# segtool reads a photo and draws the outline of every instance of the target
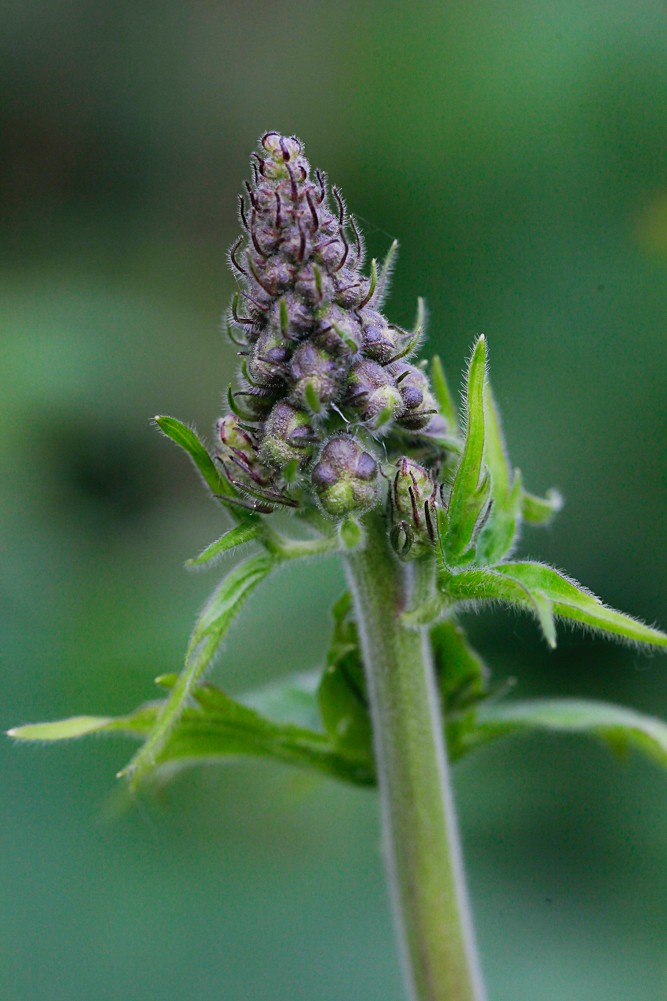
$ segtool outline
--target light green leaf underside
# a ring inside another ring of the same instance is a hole
[[[203,685],[195,692],[197,705],[186,708],[157,758],[156,767],[232,761],[240,757],[269,757],[360,785],[372,785],[376,781],[370,755],[348,753],[313,724],[317,714],[316,688],[320,673],[298,675],[244,696],[242,702],[235,701],[213,686]],[[447,726],[451,756],[455,760],[484,745],[518,733],[538,731],[587,735],[601,739],[619,756],[633,750],[667,769],[667,722],[613,704],[573,699],[552,699],[500,703],[486,702],[474,712],[464,727],[456,719]],[[8,731],[10,736],[19,741],[60,741],[97,733],[117,733],[144,740],[154,724],[161,706],[149,703],[125,717],[113,718],[82,716],[51,723],[33,724]]]
[[[533,730],[544,730],[562,733],[581,733],[601,738],[618,754],[634,750],[662,766],[667,768],[667,723],[627,708],[607,703],[572,699],[549,699],[500,704],[487,704],[480,709],[475,730],[470,736],[473,742],[478,746],[489,741],[515,733]]]
[[[76,738],[109,728],[115,722],[111,717],[77,716],[57,721],[27,725],[13,728],[7,731],[7,735],[14,739],[25,741],[62,741]]]

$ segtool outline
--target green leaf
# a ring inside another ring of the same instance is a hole
[[[499,415],[490,385],[487,380],[484,392],[485,433],[484,448],[484,461],[490,472],[492,505],[488,519],[481,532],[477,545],[477,563],[482,564],[494,564],[507,555],[512,549],[520,527],[522,504],[522,488],[520,472],[512,469],[509,463],[506,446]]]
[[[227,499],[229,512],[238,523],[251,523],[258,520],[258,516],[252,512],[244,509],[232,503],[239,496],[237,491],[219,471],[202,442],[195,431],[175,418],[168,416],[155,416],[154,422],[164,434],[187,452],[195,466],[214,495],[224,504]]]
[[[488,471],[483,465],[485,433],[484,394],[486,355],[486,342],[483,335],[478,338],[470,361],[467,384],[467,425],[464,449],[455,475],[447,511],[437,511],[445,561],[450,566],[456,566],[470,561],[475,557],[474,538],[480,521],[487,508],[491,483]]]
[[[216,540],[203,550],[198,556],[186,561],[186,567],[193,568],[206,564],[222,554],[249,542],[263,534],[263,525],[257,521],[246,524],[241,524],[235,527]]]
[[[365,686],[364,668],[359,643],[357,626],[352,615],[351,595],[347,592],[333,606],[334,629],[327,657],[327,664],[319,685],[317,695],[320,714],[326,730],[334,745],[360,756],[372,758],[372,732]]]
[[[435,668],[439,688],[447,715],[467,707],[483,696],[486,690],[489,671],[481,658],[468,643],[464,630],[454,620],[446,619],[436,624],[430,631],[430,636]]]
[[[231,487],[218,471],[207,450],[194,430],[175,418],[168,416],[155,416],[154,422],[164,434],[187,452],[199,472],[211,490],[214,494],[227,493],[231,495]]]
[[[559,492],[552,487],[543,498],[524,491],[522,495],[522,516],[525,522],[535,525],[543,525],[548,523],[563,507],[563,499]]]
[[[206,762],[225,763],[239,757],[260,756],[307,768],[338,779],[360,785],[370,785],[375,781],[372,757],[364,753],[354,755],[334,746],[327,735],[316,726],[317,710],[315,690],[319,676],[301,675],[263,688],[244,697],[244,702],[234,700],[214,686],[205,683],[194,690],[195,705],[186,706],[155,756],[154,769]],[[54,723],[36,724],[10,731],[10,735],[21,740],[66,740],[89,733],[118,733],[142,739],[152,732],[163,709],[163,704],[148,704],[125,716],[112,719],[100,717],[79,717]]]
[[[460,601],[500,600],[535,611],[549,645],[555,645],[555,634],[553,630],[553,616],[570,619],[592,629],[632,642],[667,647],[667,635],[627,615],[606,606],[588,590],[558,571],[546,565],[530,562],[510,562],[489,568],[469,569],[454,573],[442,569],[439,579],[440,587],[451,600]]]
[[[352,516],[348,516],[338,525],[338,534],[342,547],[346,550],[351,551],[358,548],[361,544],[363,540],[363,530],[357,519]]]
[[[565,733],[582,733],[601,738],[618,754],[625,754],[632,748],[667,769],[667,723],[631,709],[607,703],[573,699],[547,699],[499,704],[487,704],[480,709],[475,729],[469,736],[469,749],[514,733],[532,730],[541,730]]]
[[[434,395],[441,415],[445,421],[450,434],[457,432],[458,421],[455,404],[448,384],[441,360],[438,355],[434,355],[431,362],[431,383]]]
[[[76,738],[102,730],[112,721],[109,717],[77,716],[58,721],[21,726],[10,729],[6,734],[11,738],[24,741],[58,741]]]
[[[275,559],[259,554],[234,568],[221,583],[204,607],[198,619],[186,653],[185,666],[162,709],[145,743],[121,774],[131,777],[134,787],[154,766],[160,753],[183,711],[188,699],[210,664],[223,639],[247,597],[268,575],[277,564]]]
[[[292,723],[305,728],[322,732],[322,727],[317,700],[317,690],[322,672],[319,670],[302,672],[275,680],[243,694],[240,700],[246,705],[275,722]]]

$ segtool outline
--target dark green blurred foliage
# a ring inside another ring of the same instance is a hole
[[[4,195],[2,508],[6,542],[2,588],[6,724],[89,711],[121,712],[153,694],[152,677],[178,669],[194,615],[216,574],[185,575],[181,563],[222,531],[224,514],[207,501],[182,458],[150,429],[149,417],[166,411],[210,429],[237,361],[217,330],[233,288],[224,255],[237,230],[235,201],[256,137],[268,127],[300,134],[312,163],[325,167],[363,221],[370,252],[381,255],[397,237],[402,253],[388,314],[409,325],[420,293],[431,310],[429,351],[439,351],[454,382],[476,333],[485,331],[511,455],[537,490],[558,484],[568,503],[546,536],[527,532],[522,552],[565,566],[613,605],[665,625],[667,615],[665,473],[667,340],[665,336],[667,13],[657,2],[380,5],[83,3],[5,5],[0,34],[0,173]],[[112,778],[128,747],[103,742],[45,749],[3,746],[4,803],[0,994],[9,1001],[139,998],[397,999],[401,996],[381,872],[374,796],[259,764],[183,777],[154,801],[121,812]],[[608,998],[659,1001],[666,991],[665,777],[636,761],[619,767],[589,743],[531,737],[472,757],[457,772],[461,817],[486,975],[494,1001]],[[497,674],[516,674],[520,693],[594,694],[667,717],[667,673],[663,661],[566,633],[550,654],[530,621],[474,621],[474,638]],[[325,654],[327,607],[341,589],[340,573],[325,561],[288,569],[247,607],[213,679],[232,692],[315,663]]]

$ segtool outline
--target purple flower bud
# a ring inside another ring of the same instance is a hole
[[[290,365],[290,371],[292,382],[292,398],[307,409],[317,413],[325,406],[339,397],[342,388],[345,371],[337,361],[311,341],[304,341],[295,352]]]
[[[307,460],[317,439],[308,414],[285,400],[275,404],[264,424],[260,455],[264,463],[278,469],[283,469],[296,460],[300,465]]]
[[[273,475],[260,461],[253,435],[243,428],[235,415],[229,414],[218,420],[216,426],[218,443],[215,454],[229,480],[242,488],[266,487],[270,482]]]
[[[400,353],[402,341],[406,335],[398,328],[389,324],[382,315],[374,311],[365,309],[363,313],[363,326],[362,343],[365,356],[374,360],[383,365],[387,364]]]
[[[319,268],[315,262],[301,268],[296,278],[294,287],[298,295],[302,297],[305,302],[318,306],[325,302],[330,301],[333,291],[333,280],[324,270]]]
[[[362,347],[362,334],[361,325],[355,314],[338,306],[333,305],[320,317],[318,329],[318,340],[331,354],[350,355],[357,354]]]
[[[378,466],[372,455],[364,450],[358,441],[351,434],[341,433],[330,438],[323,447],[318,462],[313,469],[311,479],[318,499],[324,511],[333,517],[340,518],[353,512],[360,513],[369,509],[376,503],[378,496]]]
[[[390,371],[371,359],[362,359],[351,367],[348,379],[348,390],[347,401],[357,412],[364,423],[377,430],[397,416],[403,408],[403,400]]]
[[[241,426],[238,418],[232,414],[227,414],[224,418],[220,418],[216,423],[216,436],[220,444],[225,447],[234,450],[242,452],[247,450],[250,451],[254,448],[252,436]]]
[[[398,420],[400,425],[411,431],[419,431],[427,427],[433,415],[437,413],[437,406],[431,391],[428,378],[422,369],[402,362],[396,362],[389,367],[399,389],[404,405]]]
[[[230,337],[241,350],[241,386],[229,395],[231,408],[249,427],[227,424],[221,433],[237,442],[224,453],[245,464],[242,479],[259,465],[270,471],[266,486],[252,495],[266,505],[298,503],[315,449],[326,442],[312,476],[323,508],[331,513],[360,509],[376,501],[377,475],[376,460],[348,435],[337,432],[341,419],[363,424],[375,435],[401,428],[437,439],[441,432],[428,381],[422,371],[404,363],[419,339],[388,322],[378,309],[386,282],[374,263],[370,277],[362,272],[364,249],[362,237],[335,186],[329,189],[324,173],[311,169],[298,139],[275,132],[264,133],[252,162],[252,176],[238,210],[243,233],[230,251],[230,263],[242,287],[233,299],[230,314]],[[289,494],[285,483],[297,485],[296,497]],[[258,458],[248,459],[253,449]]]
[[[253,380],[259,383],[269,385],[284,380],[286,376],[288,363],[291,355],[291,350],[289,342],[285,341],[281,333],[269,327],[258,338],[253,348],[248,364],[248,371]]]

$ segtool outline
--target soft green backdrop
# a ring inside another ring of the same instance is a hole
[[[362,219],[371,252],[382,253],[396,236],[402,253],[388,310],[397,322],[409,322],[418,293],[428,298],[431,341],[457,381],[474,335],[484,330],[513,457],[534,490],[558,484],[568,506],[549,532],[527,534],[523,551],[566,568],[617,607],[667,625],[666,541],[667,11],[661,0],[384,3],[248,3],[29,0],[4,6],[0,36],[0,171],[8,209],[3,214],[1,495],[3,518],[3,725],[84,712],[116,712],[153,696],[152,677],[177,668],[195,612],[217,574],[186,575],[182,562],[222,531],[224,516],[205,496],[183,457],[149,428],[149,416],[165,411],[210,429],[236,361],[218,328],[233,287],[224,256],[237,231],[235,198],[259,133],[269,128],[298,133]],[[4,1001],[218,1001],[400,1001],[402,996],[383,884],[375,797],[259,763],[185,774],[157,797],[127,810],[113,778],[131,748],[117,740],[46,748],[2,745],[0,995]],[[457,769],[457,788],[473,898],[491,1001],[662,1001],[667,995],[667,776],[634,759],[618,767],[604,750],[577,740],[527,739],[479,753]],[[499,615],[470,621],[477,641],[498,675],[517,675],[521,693],[592,694],[667,717],[667,661],[563,632],[557,653],[549,653],[529,621]],[[328,607],[343,583],[334,564],[288,569],[248,607],[215,672],[230,691],[319,662]]]

